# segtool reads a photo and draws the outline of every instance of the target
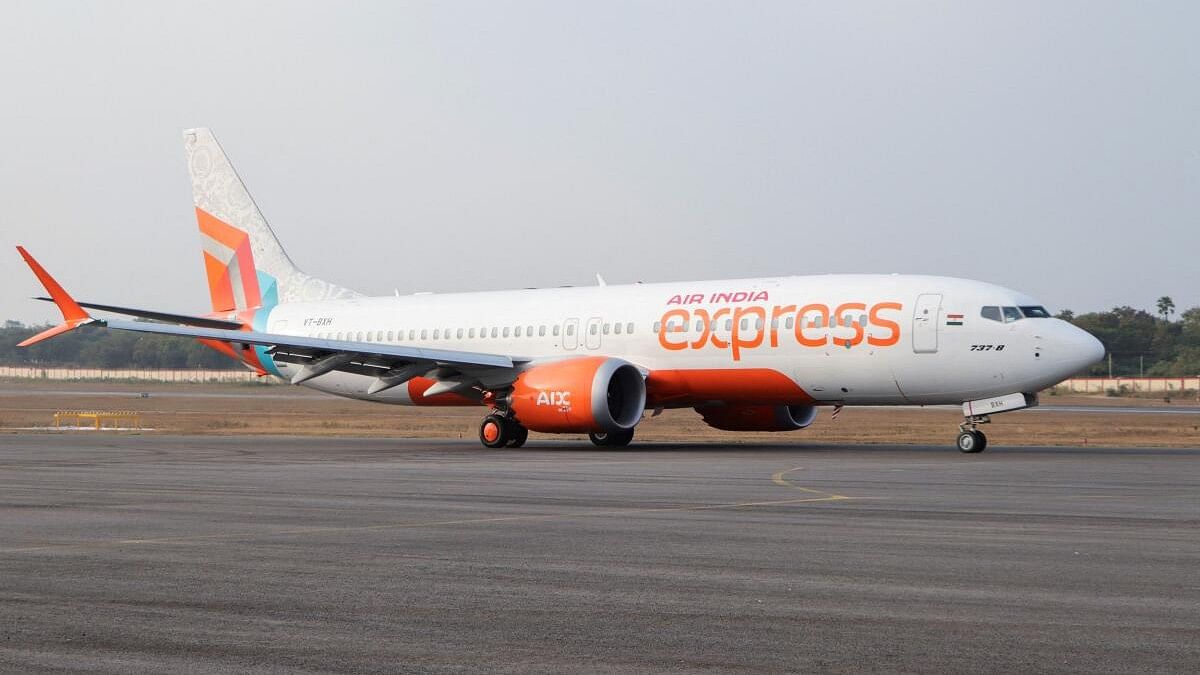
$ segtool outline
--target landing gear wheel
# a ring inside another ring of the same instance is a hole
[[[977,453],[981,452],[986,448],[987,440],[985,435],[981,432],[977,430],[967,430],[962,432],[958,435],[957,442],[958,449],[964,453]]]
[[[509,442],[512,435],[511,428],[506,419],[498,415],[488,415],[481,423],[479,433],[480,441],[485,447],[494,449],[503,447]]]
[[[598,446],[605,447],[621,447],[629,445],[632,440],[635,431],[632,428],[627,430],[612,432],[595,432],[589,433],[589,437],[592,443]]]
[[[507,447],[518,448],[523,446],[527,440],[528,436],[528,430],[518,423],[514,421],[509,421],[510,427],[509,432],[511,435],[507,443]]]

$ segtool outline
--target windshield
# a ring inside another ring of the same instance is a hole
[[[1028,318],[1050,318],[1051,316],[1045,308],[1041,306],[1021,306],[1020,309],[1023,315]]]

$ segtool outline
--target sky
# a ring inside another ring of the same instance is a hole
[[[611,283],[855,272],[931,273],[985,280],[1027,292],[1051,308],[1090,312],[1125,304],[1152,310],[1158,296],[1171,295],[1180,309],[1200,304],[1200,7],[1194,2],[354,2],[7,2],[0,9],[0,240],[0,318],[32,323],[57,319],[53,306],[27,299],[42,292],[11,246],[23,243],[79,299],[196,314],[209,306],[181,138],[183,128],[211,126],[293,260],[306,272],[372,295],[591,284],[599,272]]]

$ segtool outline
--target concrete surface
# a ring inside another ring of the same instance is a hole
[[[1200,669],[1200,450],[997,448],[973,457],[948,447],[655,445],[627,451],[602,451],[573,443],[488,452],[472,442],[353,439],[43,434],[0,436],[0,671],[219,672],[686,672],[943,671],[1195,672]]]

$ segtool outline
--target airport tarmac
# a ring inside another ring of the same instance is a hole
[[[538,441],[520,450],[488,451],[472,441],[102,434],[0,435],[0,671],[93,670],[119,672],[483,672],[494,673],[918,671],[991,672],[1197,672],[1200,658],[1200,449],[993,447],[981,455],[962,455],[949,446],[652,444],[620,451]]]

